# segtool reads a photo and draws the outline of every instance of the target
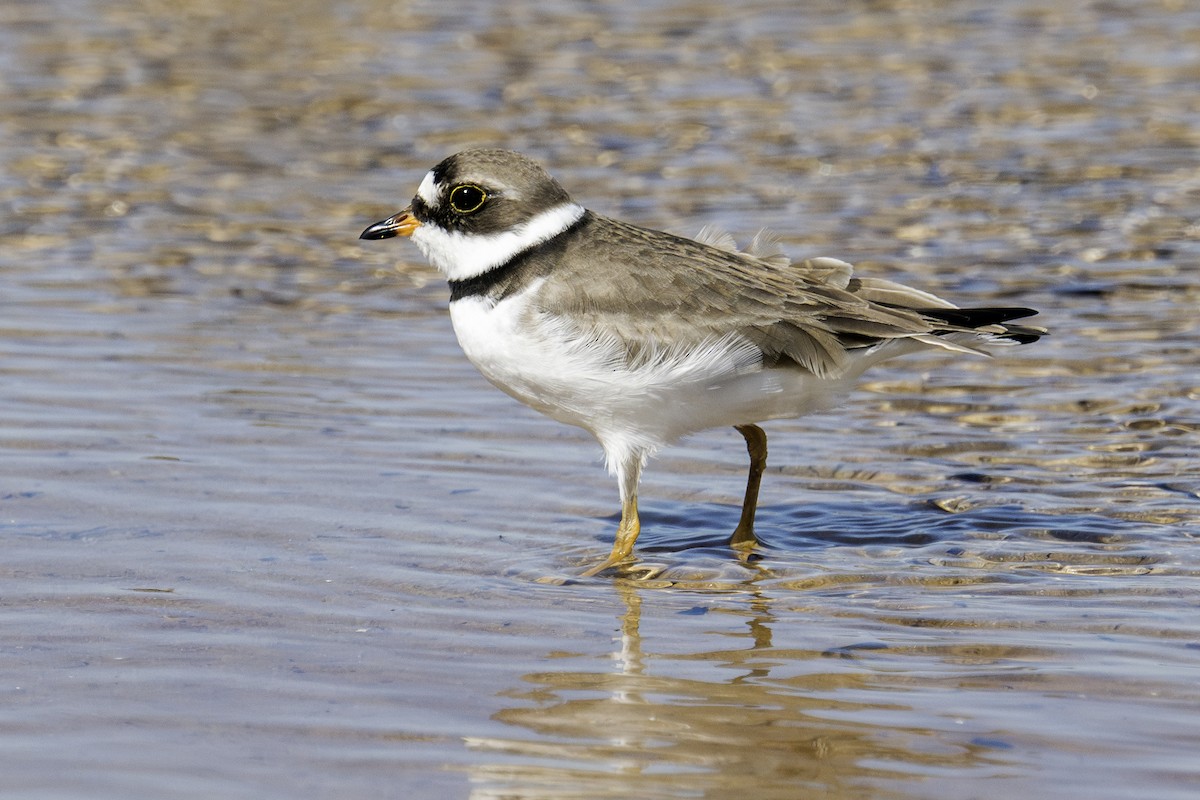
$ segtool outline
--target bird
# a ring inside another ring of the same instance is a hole
[[[836,407],[866,369],[898,356],[929,349],[985,355],[987,346],[1032,343],[1047,330],[1013,322],[1038,313],[1022,307],[962,308],[925,291],[880,278],[856,275],[850,263],[826,256],[792,262],[768,231],[740,251],[730,236],[706,227],[695,240],[617,220],[581,206],[539,163],[515,151],[472,148],[447,157],[425,174],[407,208],[363,230],[361,240],[408,237],[449,283],[449,316],[464,354],[488,381],[518,400],[557,421],[585,429],[597,439],[619,490],[621,513],[609,557],[580,573],[584,578],[629,565],[639,533],[638,486],[649,458],[662,448],[698,431],[732,425],[744,438],[750,462],[740,517],[728,543],[742,553],[757,545],[754,524],[768,438],[759,423]]]

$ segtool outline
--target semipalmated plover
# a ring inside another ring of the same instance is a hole
[[[759,484],[767,453],[767,437],[756,422],[798,416],[835,405],[867,368],[897,356],[928,348],[981,354],[981,346],[1035,342],[1044,329],[1009,323],[1037,312],[1024,308],[962,309],[931,294],[882,279],[854,276],[849,263],[828,257],[793,263],[761,236],[743,253],[724,235],[708,234],[693,240],[607,218],[581,207],[540,165],[514,151],[468,150],[445,159],[425,175],[410,206],[362,232],[364,240],[408,236],[450,283],[449,311],[458,340],[470,361],[498,388],[554,419],[587,429],[598,439],[621,492],[621,518],[610,557],[582,574],[591,576],[629,560],[640,529],[636,494],[642,469],[654,451],[692,432],[733,425],[745,438],[751,462],[740,520],[729,541],[736,546],[752,546]]]

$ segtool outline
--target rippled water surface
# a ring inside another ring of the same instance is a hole
[[[1190,798],[1200,794],[1200,251],[1200,10],[1186,2],[668,2],[211,2],[16,0],[0,7],[0,693],[0,753],[5,797],[788,798]],[[653,461],[643,488],[642,578],[573,579],[609,550],[617,494],[588,435],[541,418],[490,387],[461,356],[445,313],[446,287],[406,242],[359,242],[361,228],[401,208],[430,164],[470,145],[510,146],[539,158],[590,208],[686,234],[713,223],[744,241],[769,226],[793,256],[834,255],[969,304],[1033,305],[1054,335],[990,359],[918,356],[877,368],[838,413],[773,424],[755,558],[742,562],[721,542],[736,523],[746,455],[734,431],[701,433]]]

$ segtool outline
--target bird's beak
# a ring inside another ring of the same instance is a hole
[[[391,238],[398,235],[408,237],[422,224],[412,215],[411,206],[382,221],[369,226],[361,234],[359,238],[373,240]]]

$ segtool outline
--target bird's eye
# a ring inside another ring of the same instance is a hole
[[[449,199],[451,207],[460,214],[469,214],[478,210],[488,198],[487,193],[479,187],[471,184],[464,184],[456,187],[452,190]]]

